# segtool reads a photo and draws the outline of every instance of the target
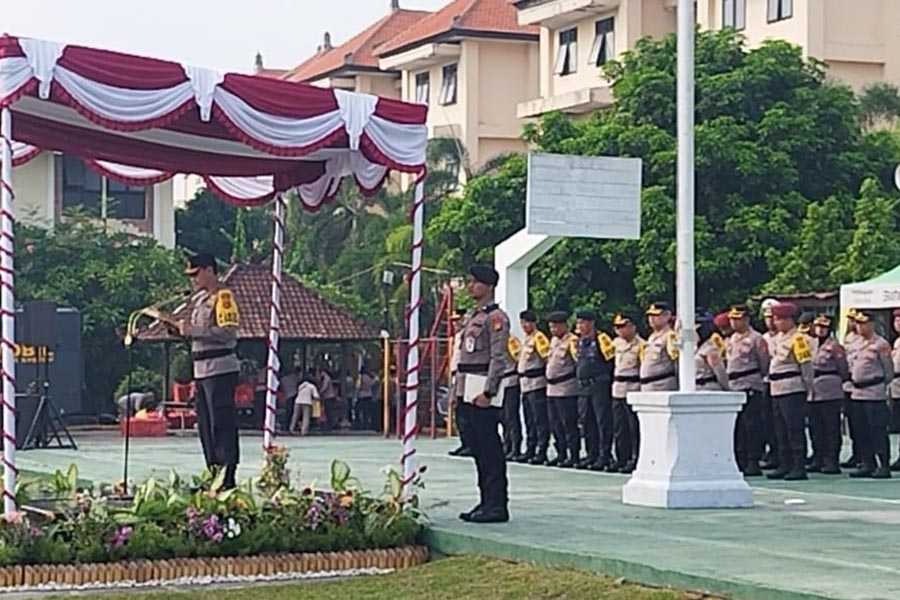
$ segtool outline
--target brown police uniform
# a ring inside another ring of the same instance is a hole
[[[850,374],[853,387],[851,394],[852,407],[857,421],[857,431],[861,437],[862,465],[861,473],[854,473],[850,475],[872,474],[876,470],[884,477],[890,477],[889,464],[890,464],[888,430],[890,418],[887,404],[888,394],[888,384],[893,380],[894,374],[891,347],[885,339],[876,334],[869,338],[860,335],[853,361],[850,367]],[[871,316],[861,315],[857,320]]]
[[[577,336],[570,333],[561,338],[555,336],[551,339],[546,368],[548,410],[554,437],[554,443],[557,454],[556,460],[550,463],[562,466],[574,466],[580,455],[580,435],[578,429],[578,384],[576,376],[576,352]]]
[[[613,400],[614,442],[618,472],[629,473],[633,471],[637,463],[639,446],[639,423],[636,415],[627,401],[627,393],[640,391],[640,358],[645,342],[640,336],[636,336],[630,341],[620,336],[614,339],[615,357],[615,368],[613,376],[612,393]],[[620,314],[614,321],[614,325],[627,324],[627,319]]]
[[[759,463],[762,457],[765,443],[764,421],[766,412],[765,405],[767,399],[765,378],[768,374],[770,359],[769,348],[765,336],[749,327],[745,332],[734,331],[726,342],[726,368],[730,390],[744,392],[747,400],[738,415],[735,427],[735,453],[739,468],[748,475],[760,475]],[[748,314],[740,307],[735,307],[728,313],[733,319],[744,319]]]
[[[814,375],[813,391],[810,404],[810,429],[814,460],[812,468],[828,474],[839,474],[839,457],[842,444],[842,436],[840,428],[840,415],[841,405],[844,397],[843,384],[849,377],[849,369],[845,350],[835,338],[830,336],[819,341],[818,347],[813,361]],[[830,326],[831,321],[829,317],[820,316],[816,321],[816,325]]]
[[[535,464],[543,464],[547,459],[546,455],[550,437],[550,428],[546,394],[547,384],[545,374],[546,362],[550,348],[550,342],[546,335],[538,329],[526,336],[518,356],[517,367],[523,404],[526,428],[526,452],[520,461]]]
[[[785,333],[779,332],[774,336],[769,375],[770,394],[774,405],[776,432],[780,454],[779,469],[768,476],[775,479],[788,477],[792,479],[806,479],[806,445],[805,420],[807,399],[811,394],[813,382],[813,354],[806,335],[798,332],[796,327]],[[777,305],[774,310],[784,309],[785,305]]]

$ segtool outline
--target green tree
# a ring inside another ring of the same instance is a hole
[[[127,372],[128,362],[121,335],[131,311],[173,296],[186,287],[181,253],[163,248],[151,239],[118,233],[107,233],[97,224],[84,220],[69,220],[58,225],[51,231],[18,224],[16,234],[16,276],[18,300],[47,300],[79,309],[82,320],[82,345],[85,370],[85,401],[97,412],[111,410],[114,387]],[[138,363],[151,364],[159,351],[138,346],[137,355]]]
[[[854,228],[851,241],[846,251],[846,257],[833,268],[832,275],[837,281],[842,283],[869,279],[897,266],[900,262],[900,239],[897,235],[898,215],[898,198],[888,197],[876,181],[869,178],[862,186],[860,199],[856,203],[854,214]]]
[[[271,253],[271,243],[273,228],[270,207],[239,208],[224,201],[208,189],[203,188],[183,208],[177,209],[175,214],[176,230],[176,245],[191,253],[210,252],[220,260],[227,261],[236,255],[243,262],[257,263],[266,260]],[[237,239],[243,235],[244,241]]]
[[[876,82],[864,88],[859,99],[862,122],[867,129],[871,129],[883,124],[889,128],[894,126],[900,119],[900,88],[888,82]]]

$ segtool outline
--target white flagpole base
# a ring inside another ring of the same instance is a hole
[[[752,491],[735,464],[733,442],[733,433],[737,415],[746,400],[745,394],[736,392],[636,392],[628,395],[628,402],[635,410],[640,422],[640,452],[637,467],[631,478],[622,489],[623,504],[661,508],[742,508],[752,506]]]

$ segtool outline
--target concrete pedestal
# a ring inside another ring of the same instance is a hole
[[[640,422],[640,455],[636,470],[623,488],[623,503],[633,505],[666,508],[736,508],[752,506],[752,492],[737,467],[734,457],[733,434],[737,414],[746,400],[744,393],[726,392],[642,392],[629,394],[628,401],[636,412]]]

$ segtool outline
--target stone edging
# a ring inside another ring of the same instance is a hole
[[[95,584],[112,584],[126,581],[140,583],[199,577],[258,576],[271,576],[283,573],[337,572],[367,569],[402,569],[426,563],[429,557],[429,549],[423,545],[388,549],[321,553],[298,553],[235,557],[129,561],[72,565],[31,565],[0,568],[0,588],[26,587],[53,584],[76,586]]]

